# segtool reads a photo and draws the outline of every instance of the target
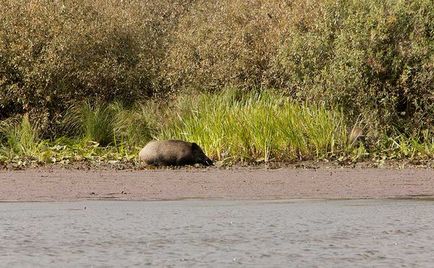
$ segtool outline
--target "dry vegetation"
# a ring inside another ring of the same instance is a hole
[[[33,116],[37,116],[45,128],[59,116],[59,112],[70,105],[86,100],[112,101],[117,100],[130,104],[138,99],[147,97],[162,90],[159,83],[161,66],[170,32],[176,25],[177,19],[189,5],[189,1],[91,1],[87,0],[73,1],[17,1],[1,0],[0,33],[0,118],[28,112]]]
[[[325,0],[303,1],[231,1],[227,0],[211,5],[208,1],[200,2],[180,19],[178,28],[173,35],[174,39],[169,48],[165,70],[172,88],[192,87],[207,90],[218,90],[228,85],[246,89],[265,87],[278,89],[298,99],[326,103],[331,107],[342,107],[349,119],[360,117],[370,124],[372,132],[385,125],[390,133],[395,130],[412,134],[420,130],[432,127],[434,118],[434,7],[433,1],[331,1]]]

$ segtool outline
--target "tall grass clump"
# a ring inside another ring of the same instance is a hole
[[[199,143],[207,153],[216,159],[234,161],[288,161],[300,159],[308,159],[328,157],[344,151],[346,144],[346,129],[342,113],[338,111],[331,111],[320,105],[298,104],[279,94],[266,91],[241,94],[229,89],[222,94],[201,94],[197,96],[185,96],[178,100],[178,116],[161,131],[160,138],[174,138],[194,141]],[[184,110],[184,105],[190,105],[190,109]]]
[[[40,139],[39,134],[37,128],[30,123],[28,115],[22,117],[21,121],[15,122],[8,122],[4,121],[0,122],[0,158],[7,159],[12,159],[16,157],[21,157],[25,158],[29,157],[33,158],[37,158],[39,157],[44,145],[43,141]]]
[[[94,105],[88,102],[70,107],[65,116],[65,124],[67,131],[71,135],[80,137],[87,141],[91,141],[96,142],[103,146],[111,144],[114,140],[114,134],[113,130],[114,126],[114,118],[115,114],[114,110],[110,105],[104,104],[96,104]]]
[[[100,103],[92,104],[86,101],[82,104],[70,107],[66,112],[64,121],[65,131],[70,137],[77,137],[87,141],[95,142],[102,146],[127,146],[129,147],[140,146],[150,140],[155,131],[157,123],[155,113],[156,106],[151,102],[138,103],[129,108],[125,108],[121,103],[117,102],[109,104]]]
[[[118,103],[111,107],[115,108],[114,126],[113,130],[115,141],[116,143],[126,145],[132,147],[139,147],[143,146],[155,136],[162,122],[157,119],[160,112],[157,104],[153,102],[149,101],[147,102],[137,103],[128,110]]]

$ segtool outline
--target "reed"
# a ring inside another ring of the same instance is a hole
[[[347,133],[342,112],[327,110],[323,105],[300,104],[292,101],[283,95],[269,91],[251,92],[244,94],[240,94],[232,90],[228,90],[219,95],[213,94],[187,95],[178,100],[177,106],[179,111],[174,120],[161,130],[159,137],[164,138],[191,140],[199,143],[209,155],[218,160],[243,161],[289,161],[305,159],[314,159],[326,158],[336,153],[343,152],[346,147],[346,137]],[[183,107],[190,104],[190,108],[187,112],[183,112]]]

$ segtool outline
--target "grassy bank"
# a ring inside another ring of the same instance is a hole
[[[30,123],[28,115],[16,120],[3,121],[0,130],[0,163],[24,166],[31,164],[84,162],[99,163],[129,163],[136,166],[138,152],[150,139],[181,139],[197,142],[214,161],[228,165],[239,163],[290,162],[305,160],[331,160],[345,162],[353,162],[365,160],[381,161],[387,159],[432,159],[434,155],[434,139],[426,132],[414,137],[399,135],[392,137],[377,136],[371,137],[362,121],[352,125],[347,123],[341,109],[327,109],[323,105],[294,102],[288,97],[273,91],[253,91],[246,93],[236,90],[226,90],[219,94],[206,93],[182,95],[163,103],[151,101],[137,104],[128,108],[116,103],[105,105],[92,105],[86,102],[69,108],[64,114],[62,124],[62,135],[49,140],[43,139],[38,131],[38,127]]]
[[[398,159],[424,159],[433,157],[434,115],[434,2],[430,0],[359,0],[295,0],[291,1],[245,0],[204,1],[200,0],[107,0],[50,1],[46,0],[0,0],[0,162],[25,163],[29,162],[113,161],[134,162],[138,150],[150,139],[177,138],[197,141],[213,159],[227,163],[323,159],[343,161]]]

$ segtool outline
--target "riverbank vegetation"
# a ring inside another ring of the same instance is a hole
[[[215,2],[195,0],[155,1],[90,1],[0,0],[1,11],[0,22],[0,162],[26,163],[30,162],[113,161],[134,162],[138,150],[150,139],[177,138],[197,141],[213,159],[229,164],[237,162],[292,161],[315,159],[354,161],[365,159],[433,159],[434,150],[434,3],[428,0],[404,1],[299,0],[289,1],[240,0]]]
[[[27,115],[16,121],[3,120],[0,129],[2,141],[0,148],[0,161],[17,165],[27,165],[33,163],[61,163],[66,164],[77,161],[121,163],[125,162],[136,165],[138,152],[150,139],[181,139],[197,142],[211,158],[226,166],[237,163],[292,162],[303,160],[333,160],[344,163],[368,160],[380,161],[386,159],[432,159],[434,155],[434,140],[427,131],[418,136],[371,137],[367,135],[361,121],[349,126],[341,109],[328,109],[323,105],[317,105],[295,102],[289,97],[273,91],[251,91],[247,93],[238,90],[228,89],[219,94],[205,93],[182,95],[166,102],[152,100],[129,107],[125,107],[118,103],[92,105],[86,102],[66,110],[63,116],[61,137],[53,139],[44,139],[37,127],[31,124]]]

